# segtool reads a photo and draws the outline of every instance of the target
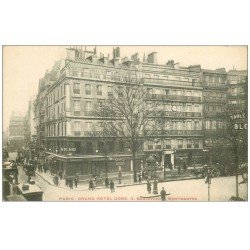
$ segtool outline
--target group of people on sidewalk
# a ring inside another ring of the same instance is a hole
[[[114,192],[115,190],[115,185],[113,181],[114,180],[110,180],[110,182],[108,177],[106,177],[104,183],[105,181],[105,186],[106,188],[110,188],[111,192]],[[98,179],[97,176],[94,178],[89,180],[89,190],[93,190],[92,191],[96,190],[97,183]]]
[[[75,188],[73,187],[77,188],[78,186],[79,180],[77,176],[73,176],[75,177],[65,177],[65,185],[71,189]]]

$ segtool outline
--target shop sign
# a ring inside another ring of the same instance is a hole
[[[234,126],[234,130],[247,130],[247,124],[245,123],[235,123]]]
[[[73,152],[76,151],[76,148],[61,148],[61,151],[69,152]]]

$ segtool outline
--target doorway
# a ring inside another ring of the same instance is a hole
[[[168,168],[171,162],[171,154],[165,154],[164,159],[164,168],[167,168],[168,165]]]

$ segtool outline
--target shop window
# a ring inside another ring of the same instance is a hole
[[[88,154],[92,154],[93,152],[93,143],[91,142],[87,142],[86,145],[86,153]]]

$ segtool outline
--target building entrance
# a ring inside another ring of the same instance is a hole
[[[169,167],[169,166],[171,162],[171,154],[165,154],[164,159],[164,166],[165,168]]]

